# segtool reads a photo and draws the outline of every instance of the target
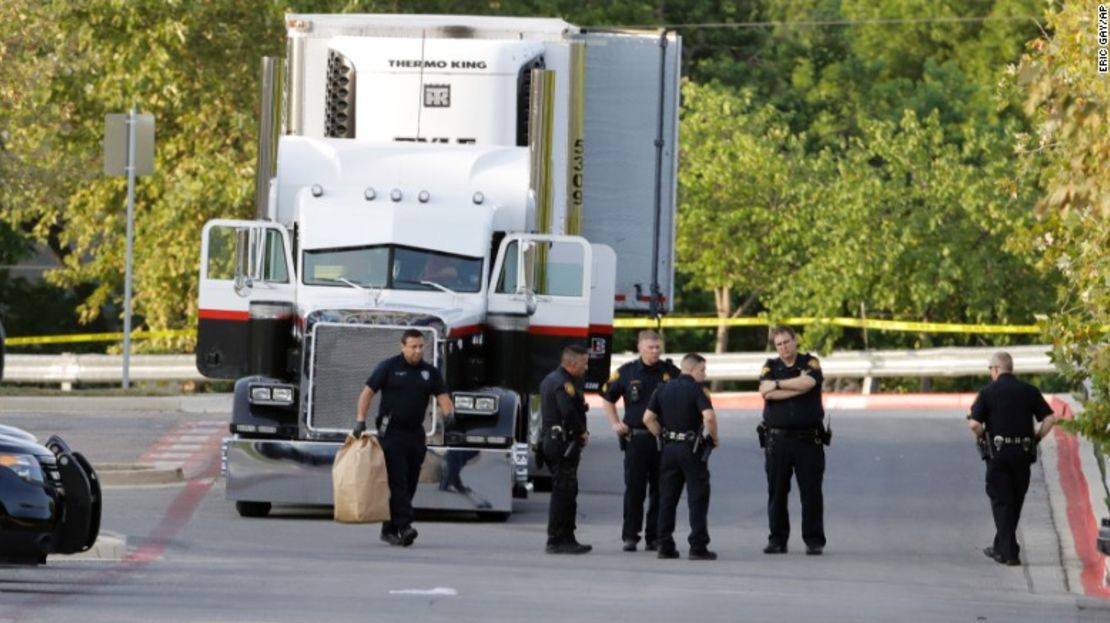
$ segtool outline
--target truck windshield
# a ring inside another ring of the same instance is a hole
[[[381,246],[311,250],[305,250],[303,280],[306,285],[320,285],[349,288],[351,283],[361,287],[398,289],[403,290],[443,290],[471,293],[481,291],[483,259],[441,253],[420,249],[388,245]]]

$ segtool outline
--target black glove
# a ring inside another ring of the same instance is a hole
[[[366,430],[366,421],[357,421],[351,433],[354,437],[359,438]]]

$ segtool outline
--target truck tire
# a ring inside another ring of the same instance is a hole
[[[264,517],[268,515],[272,507],[272,503],[266,502],[237,501],[235,505],[237,512],[242,517]]]

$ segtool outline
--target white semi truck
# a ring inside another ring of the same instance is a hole
[[[591,350],[587,389],[596,390],[608,377],[614,310],[661,312],[671,308],[680,42],[674,33],[589,31],[556,19],[380,15],[287,15],[288,48],[285,62],[264,61],[256,220],[214,220],[204,226],[200,272],[197,367],[206,377],[236,379],[231,429],[222,454],[227,494],[242,516],[265,516],[274,504],[331,505],[331,463],[355,418],[357,396],[374,365],[398,352],[401,332],[414,327],[426,335],[425,357],[442,371],[452,392],[456,415],[445,429],[430,400],[426,424],[429,446],[414,504],[417,508],[468,511],[505,519],[535,473],[529,449],[538,434],[538,382],[557,365],[562,346],[579,341]]]

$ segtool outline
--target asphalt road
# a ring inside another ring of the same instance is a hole
[[[189,484],[171,486],[108,488],[105,493],[104,529],[127,536],[129,555],[121,561],[87,561],[53,556],[45,568],[0,567],[0,621],[116,622],[239,621],[654,621],[677,618],[702,621],[1110,621],[1109,612],[1068,591],[1061,568],[1059,535],[1051,519],[1043,474],[1037,465],[1023,520],[1024,567],[1003,567],[980,553],[994,533],[983,489],[983,472],[959,412],[861,411],[836,413],[825,486],[828,546],[823,557],[806,557],[798,532],[800,517],[795,493],[791,508],[795,528],[786,557],[760,554],[766,540],[765,487],[761,454],[754,440],[756,412],[722,412],[722,446],[712,457],[711,547],[722,556],[718,561],[657,560],[653,554],[620,552],[622,472],[619,450],[599,414],[590,421],[596,433],[580,471],[579,540],[594,544],[594,553],[579,557],[544,555],[547,494],[532,494],[506,523],[486,523],[463,517],[419,516],[420,537],[411,549],[392,548],[377,541],[377,526],[335,525],[328,509],[279,508],[267,519],[241,519],[223,496],[215,453]],[[200,416],[182,414],[66,415],[3,413],[0,420],[43,435],[61,425],[69,444],[96,460],[135,460],[166,431]],[[680,509],[678,543],[684,546],[686,513]]]

